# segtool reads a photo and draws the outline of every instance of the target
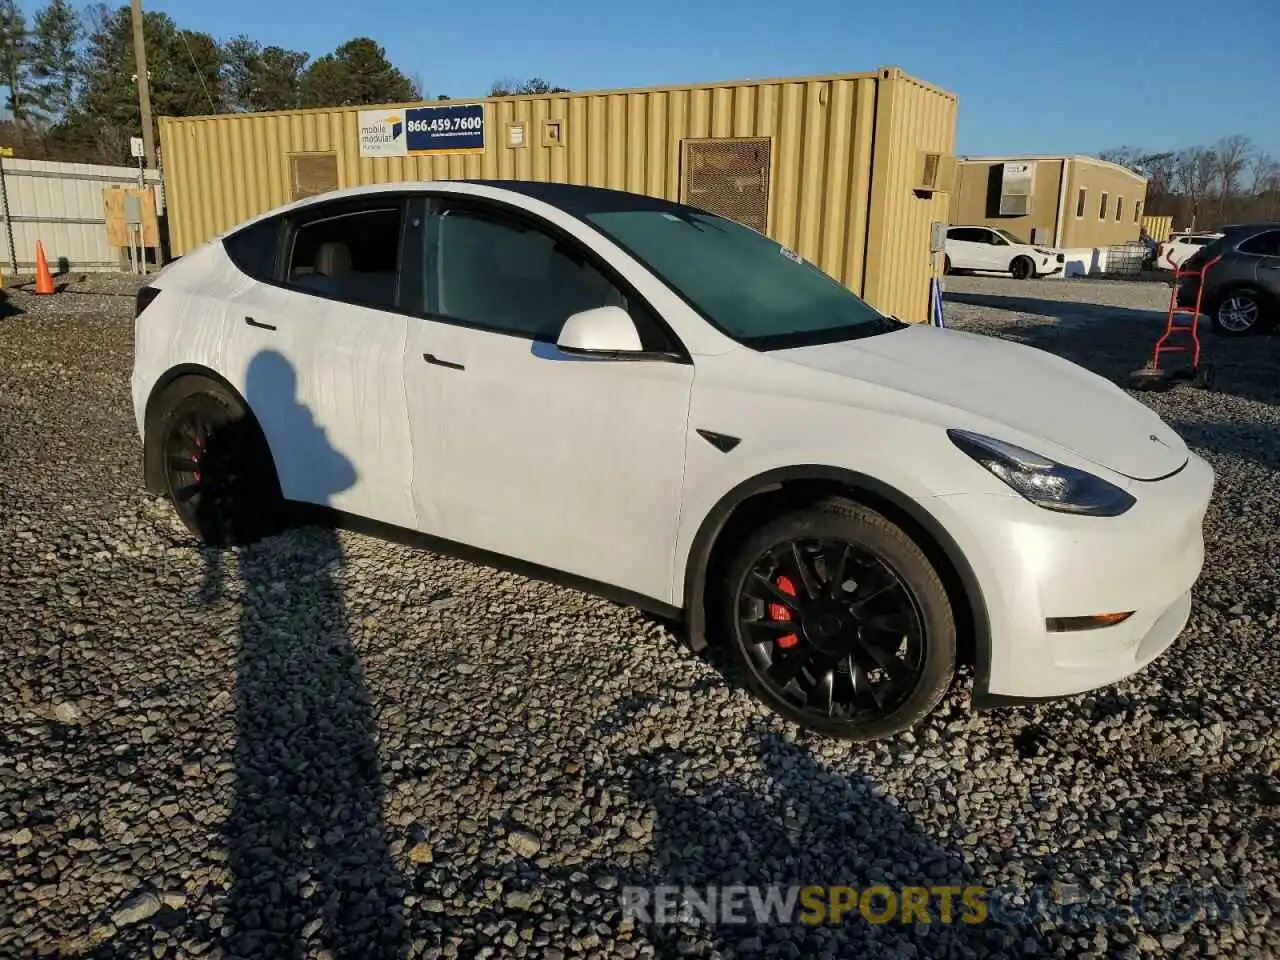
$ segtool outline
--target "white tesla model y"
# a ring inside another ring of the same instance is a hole
[[[883,315],[799,256],[749,228],[677,203],[601,189],[515,182],[439,182],[366,186],[306,199],[253,219],[168,266],[138,297],[133,393],[149,488],[168,494],[187,527],[211,544],[257,538],[302,504],[342,524],[556,580],[680,619],[695,650],[710,641],[728,645],[753,692],[782,715],[815,731],[856,740],[892,734],[922,719],[946,692],[960,661],[975,662],[975,706],[1085,692],[1131,675],[1162,653],[1184,628],[1203,558],[1202,523],[1214,484],[1212,471],[1155,413],[1106,380],[1045,352],[993,338],[901,322]]]

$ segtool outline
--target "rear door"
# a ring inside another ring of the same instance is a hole
[[[242,392],[267,435],[285,497],[403,526],[415,526],[412,486],[412,455],[402,373],[408,319],[399,310],[399,263],[406,203],[402,196],[379,196],[309,205],[284,220],[275,273],[270,282],[259,282],[236,298],[235,332],[229,344],[229,367],[237,372]]]
[[[948,230],[947,239],[947,254],[950,258],[954,269],[976,270],[989,269],[985,266],[986,260],[986,252],[985,231],[969,227],[954,227]]]

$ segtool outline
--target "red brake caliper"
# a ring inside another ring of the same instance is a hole
[[[775,621],[788,622],[792,619],[790,611],[786,606],[780,603],[769,603],[768,612],[771,619]],[[797,596],[796,588],[790,579],[785,576],[778,576],[776,584],[780,590],[790,596]],[[798,643],[798,636],[793,633],[782,635],[776,642],[778,646],[784,649],[789,649]]]

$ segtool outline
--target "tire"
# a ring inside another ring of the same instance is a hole
[[[286,522],[285,510],[270,452],[260,428],[238,398],[217,383],[194,378],[177,382],[158,399],[156,416],[148,433],[148,442],[160,445],[156,451],[162,465],[164,489],[181,521],[202,543],[212,546],[246,545],[282,529]]]
[[[949,256],[944,255],[944,260],[943,275],[952,275],[952,267],[951,262]]]
[[[946,590],[921,548],[901,529],[871,509],[846,500],[834,499],[770,520],[743,541],[728,568],[724,592],[724,620],[730,648],[751,692],[772,710],[805,729],[844,740],[865,741],[893,735],[916,724],[936,707],[955,677],[956,625]]]
[[[1014,279],[1021,280],[1030,279],[1034,279],[1036,275],[1034,262],[1028,257],[1024,256],[1019,256],[1014,259],[1010,265],[1010,272]]]
[[[1249,335],[1262,329],[1265,324],[1266,305],[1263,299],[1255,290],[1242,288],[1229,291],[1215,298],[1209,309],[1212,327],[1216,334],[1226,337]]]
[[[1202,363],[1196,372],[1193,378],[1192,385],[1200,390],[1211,391],[1214,387],[1216,372],[1212,363]]]

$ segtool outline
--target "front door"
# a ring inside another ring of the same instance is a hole
[[[523,211],[477,199],[435,200],[426,212],[422,236],[424,319],[411,324],[405,378],[421,380],[424,397],[439,391],[438,409],[423,403],[410,410],[415,432],[439,437],[438,459],[417,490],[422,507],[435,506],[436,535],[669,602],[674,543],[681,499],[686,435],[694,370],[691,363],[646,359],[587,359],[560,353],[554,342],[568,315],[609,303],[628,309],[648,341],[665,336],[646,305],[578,242]]]

